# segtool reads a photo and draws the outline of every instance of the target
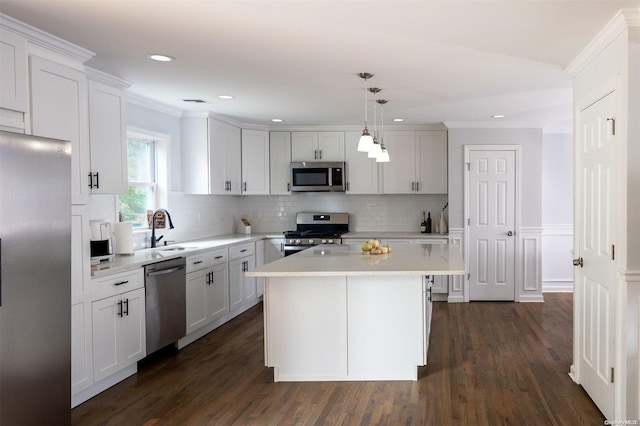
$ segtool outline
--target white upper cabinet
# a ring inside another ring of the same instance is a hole
[[[362,132],[345,132],[345,140],[347,183],[347,194],[378,194],[378,163],[373,159],[367,157],[367,153],[357,151],[358,143]]]
[[[87,81],[85,76],[82,72],[36,56],[30,56],[31,109],[31,133],[36,136],[48,137],[70,141],[72,148],[72,204],[87,204],[89,191],[88,182],[89,161]]]
[[[408,194],[415,193],[416,178],[415,171],[416,158],[415,153],[415,132],[411,131],[385,131],[384,137],[385,141],[385,145],[389,152],[390,158],[390,162],[384,163],[382,167],[383,173],[383,193],[390,194]]]
[[[0,129],[20,132],[24,132],[26,127],[25,116],[28,111],[28,95],[26,39],[12,32],[0,28]]]
[[[92,193],[107,194],[119,194],[128,192],[127,159],[126,118],[126,97],[124,88],[106,83],[111,81],[108,76],[93,70],[88,70],[89,82],[89,119],[91,168],[89,178],[89,185]]]
[[[270,194],[275,195],[287,195],[291,194],[290,184],[291,180],[290,166],[291,160],[291,132],[270,132]]]
[[[270,180],[269,173],[270,168],[269,159],[269,131],[242,129],[242,193],[246,195],[269,195]]]
[[[344,132],[292,132],[291,137],[292,161],[345,161],[345,145]]]
[[[447,132],[443,130],[430,130],[426,131],[385,131],[385,144],[389,151],[392,161],[383,164],[383,193],[390,194],[447,194]]]
[[[239,127],[208,117],[184,117],[182,122],[183,192],[190,194],[222,194],[239,195],[241,191],[241,132]]]

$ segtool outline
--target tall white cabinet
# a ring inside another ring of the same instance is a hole
[[[242,129],[241,133],[242,137],[241,143],[242,155],[242,193],[246,195],[268,195],[270,184],[269,141],[269,132],[265,130],[260,130]]]
[[[374,159],[368,158],[367,153],[357,151],[358,143],[362,132],[345,132],[345,149],[346,161],[347,183],[347,194],[378,194],[378,177],[379,163]]]
[[[240,128],[208,116],[206,117],[188,115],[182,118],[181,128],[182,156],[183,164],[189,165],[183,169],[183,192],[190,194],[224,194],[237,195],[241,194],[241,132]]]
[[[291,194],[291,174],[290,170],[291,156],[291,132],[270,132],[269,152],[270,160],[270,194],[275,195],[287,195]]]
[[[93,69],[87,69],[88,79],[90,160],[90,170],[88,174],[90,191],[94,194],[119,194],[128,192],[126,121],[126,99],[125,88],[130,87],[129,83]]]

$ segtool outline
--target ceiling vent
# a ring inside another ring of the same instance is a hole
[[[208,103],[204,100],[200,99],[183,99],[184,102],[199,103]]]

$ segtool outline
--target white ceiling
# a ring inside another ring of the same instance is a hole
[[[327,0],[251,1],[181,0],[1,0],[0,12],[97,53],[87,65],[132,82],[130,92],[185,110],[209,110],[243,123],[268,124],[273,128],[302,126],[359,125],[364,121],[364,83],[356,74],[364,71],[376,74],[366,85],[383,88],[378,97],[390,100],[384,109],[385,126],[395,117],[403,117],[405,126],[428,125],[444,122],[463,122],[486,126],[493,114],[505,114],[501,124],[542,127],[551,132],[571,129],[572,111],[571,80],[563,70],[622,8],[640,8],[640,0],[497,0],[347,1]],[[163,53],[178,58],[173,63],[157,63],[144,58],[147,53]],[[199,106],[181,101],[186,98],[204,99],[209,103]],[[236,98],[227,102],[217,98],[218,94],[231,94]],[[270,123],[271,118],[283,118],[282,124]]]

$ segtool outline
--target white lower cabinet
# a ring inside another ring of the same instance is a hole
[[[96,382],[142,359],[146,354],[145,307],[145,293],[144,288],[134,290],[92,302],[94,373],[94,378]]]
[[[257,268],[263,266],[265,263],[266,252],[265,251],[265,240],[260,240],[255,242],[255,258],[256,262],[255,267]],[[260,297],[264,295],[264,287],[265,277],[256,277],[256,297]]]
[[[187,335],[229,312],[229,304],[227,266],[227,248],[200,255],[187,257],[186,291],[186,308],[187,322],[186,329]]]
[[[255,249],[255,242],[239,245],[229,248],[229,276],[230,298],[230,309],[233,310],[256,298],[256,277],[246,277],[244,273],[249,270],[254,269],[256,264]]]

